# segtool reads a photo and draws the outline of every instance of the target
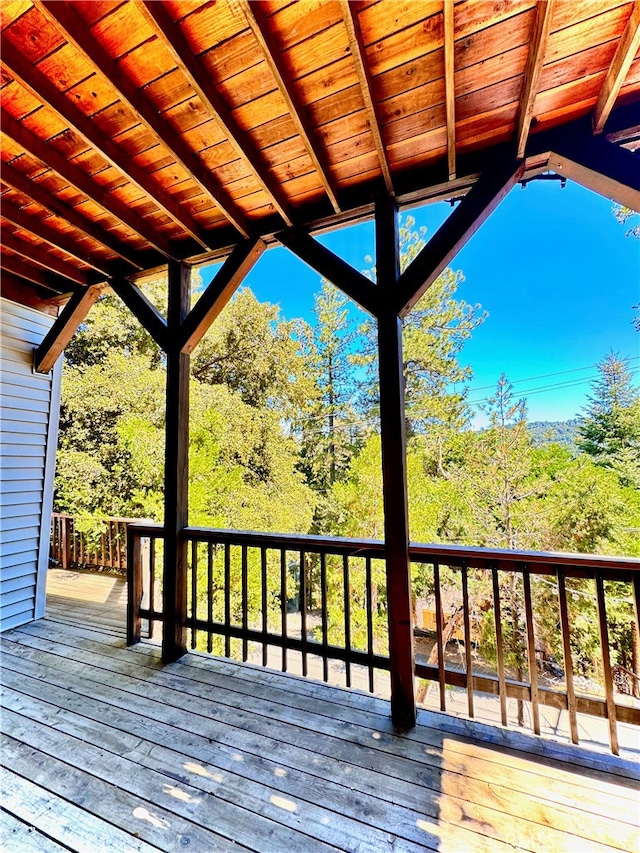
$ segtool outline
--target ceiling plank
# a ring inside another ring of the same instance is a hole
[[[365,46],[359,22],[357,10],[348,0],[341,0],[342,13],[348,36],[353,60],[355,64],[366,109],[387,192],[393,196],[394,191],[387,151],[382,135],[381,129],[382,125],[373,88],[372,76],[368,65]]]
[[[277,239],[285,246],[313,269],[341,290],[361,307],[372,315],[376,317],[379,305],[379,293],[375,284],[354,268],[321,244],[302,229],[292,228],[276,235]]]
[[[288,77],[288,73],[279,48],[268,29],[265,12],[260,3],[251,3],[247,0],[237,0],[239,6],[242,10],[252,31],[260,46],[270,70],[276,81],[279,91],[285,102],[289,113],[313,163],[322,184],[335,212],[340,211],[337,189],[326,155],[319,142],[315,140],[313,130],[309,121],[306,109],[293,84]]]
[[[40,345],[36,349],[34,355],[34,370],[38,373],[48,373],[51,369],[99,297],[102,291],[101,286],[93,286],[73,294]]]
[[[168,343],[167,336],[167,321],[158,310],[142,291],[142,290],[122,276],[114,276],[109,283],[112,289],[116,293],[162,350],[166,351]]]
[[[530,42],[529,51],[520,100],[519,111],[517,123],[517,153],[518,159],[524,157],[541,73],[550,32],[555,0],[539,0],[536,4],[535,15]]]
[[[162,3],[138,0],[137,6],[151,24],[160,31],[165,45],[201,100],[210,110],[242,161],[258,180],[287,225],[291,225],[293,221],[293,214],[287,197],[281,186],[261,160],[259,154],[253,147],[248,136],[240,126],[216,89],[215,84],[191,49],[179,26],[173,22]],[[246,238],[249,230],[246,226],[240,230]],[[59,3],[55,1],[50,4],[57,7]]]
[[[77,286],[71,281],[64,282],[56,277],[49,275],[43,270],[39,268],[35,268],[26,263],[20,258],[1,253],[0,256],[0,266],[3,270],[48,290],[52,291],[52,293],[59,293],[61,288],[71,292]]]
[[[48,0],[43,0],[37,5],[52,21],[62,28],[67,39],[109,82],[117,92],[121,100],[129,106],[171,152],[178,162],[182,165],[227,218],[246,237],[249,227],[243,212],[224,189],[216,178],[135,85],[110,58],[90,35],[86,27],[69,4]],[[158,16],[168,16],[164,9],[158,7]],[[159,7],[163,4],[153,4]]]
[[[181,326],[181,353],[190,354],[194,349],[263,253],[267,245],[261,240],[248,240],[236,246],[191,310]]]
[[[409,266],[399,277],[397,291],[397,313],[402,316],[408,313],[461,249],[476,232],[524,173],[526,163],[511,156],[495,164],[486,170]]]
[[[31,233],[45,242],[79,260],[108,277],[110,273],[110,262],[100,258],[80,247],[77,241],[65,234],[60,233],[45,222],[34,218],[13,202],[3,197],[1,208],[1,215],[15,226]]]
[[[31,199],[51,213],[63,219],[72,226],[109,249],[138,270],[142,269],[143,265],[137,257],[136,251],[122,243],[110,233],[49,192],[42,186],[8,164],[3,164],[1,175],[2,182],[13,189]]]
[[[81,193],[104,209],[165,256],[170,258],[173,252],[170,242],[161,235],[157,234],[150,224],[136,214],[128,207],[104,189],[86,173],[72,164],[62,155],[2,109],[0,113],[0,129],[5,134],[29,154],[40,161]]]
[[[454,0],[443,0],[444,32],[444,57],[447,145],[448,172],[450,181],[456,178],[456,138],[455,115],[455,73],[454,50]]]
[[[640,0],[635,1],[628,21],[619,42],[611,64],[600,91],[593,114],[593,134],[601,134],[605,124],[614,105],[619,92],[640,45]]]
[[[28,242],[17,237],[4,229],[1,238],[2,247],[9,249],[43,268],[54,272],[84,287],[89,285],[89,278],[84,270],[80,270],[54,256],[41,245]]]
[[[28,60],[2,35],[0,57],[9,74],[41,102],[53,110],[77,133],[92,147],[98,151],[116,168],[144,193],[173,220],[178,224],[203,247],[210,248],[210,242],[204,229],[196,222],[188,211],[182,207],[165,191],[115,143],[98,129],[97,125],[77,107],[74,103],[55,87],[47,77],[35,67],[29,65]]]

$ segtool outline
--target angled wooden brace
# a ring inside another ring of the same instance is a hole
[[[180,334],[180,350],[184,353],[191,353],[265,250],[266,246],[262,239],[245,240],[237,245],[212,280],[193,307],[182,324]]]
[[[99,297],[105,286],[95,285],[74,293],[67,303],[40,345],[34,351],[34,370],[38,373],[48,373],[51,369]]]
[[[277,239],[298,257],[341,290],[361,307],[373,316],[377,316],[379,308],[379,293],[376,285],[350,265],[314,239],[307,232],[297,228],[292,228],[277,234]]]
[[[121,299],[159,346],[166,352],[168,344],[167,335],[167,324],[165,319],[139,288],[123,277],[113,277],[110,282],[111,288]]]
[[[486,170],[401,276],[398,281],[395,309],[399,317],[407,314],[460,250],[480,227],[524,173],[525,161],[519,161],[513,156],[494,168]]]

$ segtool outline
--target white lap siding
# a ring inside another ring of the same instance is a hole
[[[0,630],[6,630],[44,615],[46,579],[59,408],[61,359],[50,374],[42,375],[33,373],[33,348],[40,343],[54,321],[54,317],[5,299],[0,300]]]

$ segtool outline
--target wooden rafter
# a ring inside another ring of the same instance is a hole
[[[244,214],[233,201],[212,173],[208,170],[184,141],[146,98],[133,82],[90,36],[88,31],[69,4],[47,0],[42,0],[37,5],[47,16],[61,27],[67,40],[106,78],[117,92],[121,100],[128,105],[171,152],[178,162],[186,169],[201,188],[213,201],[234,226],[244,235],[248,234],[249,227]],[[162,16],[167,14],[158,2],[158,14]]]
[[[400,316],[407,314],[460,250],[480,227],[522,175],[526,165],[512,156],[488,169],[479,179],[400,277],[397,285],[396,304],[397,312]]]
[[[325,191],[335,211],[339,213],[340,207],[336,185],[332,176],[330,166],[324,151],[316,140],[303,103],[289,77],[282,55],[267,26],[265,12],[260,3],[251,3],[247,0],[237,0],[237,4],[242,10],[250,27],[260,46],[270,70],[276,81],[280,93],[284,100],[290,115],[313,163]]]
[[[193,53],[179,26],[174,24],[162,3],[138,0],[137,6],[153,27],[159,30],[165,45],[201,100],[213,115],[241,160],[262,186],[287,225],[292,224],[293,216],[286,194],[261,160],[246,134],[240,126],[216,89],[215,84],[208,75],[204,67]],[[248,236],[248,227],[241,229],[244,236]],[[60,5],[54,1],[53,6]]]
[[[533,28],[529,46],[529,52],[524,77],[517,123],[517,157],[524,157],[541,73],[550,32],[555,0],[537,0]]]
[[[238,245],[230,255],[200,297],[182,324],[180,331],[181,352],[190,354],[215,320],[267,247],[262,240],[248,240]]]
[[[10,233],[4,228],[1,239],[2,247],[10,250],[44,269],[52,271],[74,283],[84,286],[90,284],[88,274],[83,270],[78,269],[54,256],[41,245],[25,241]]]
[[[173,250],[168,240],[154,230],[149,224],[97,183],[86,173],[72,164],[63,156],[2,109],[0,113],[0,125],[2,132],[26,152],[41,162],[82,194],[104,209],[165,256],[171,256]]]
[[[390,195],[394,194],[393,184],[388,156],[381,129],[382,125],[376,99],[373,93],[373,83],[366,55],[366,50],[359,22],[357,10],[348,0],[341,0],[342,13],[348,36],[352,55],[356,68],[373,138],[387,191]]]
[[[38,68],[30,65],[28,61],[6,38],[2,37],[1,46],[1,61],[12,77],[16,80],[36,98],[59,115],[73,131],[77,133],[92,147],[101,153],[109,163],[115,167],[143,192],[148,196],[172,219],[205,248],[210,248],[210,242],[205,231],[194,219],[190,213],[165,191],[111,139],[100,131],[97,125],[87,116],[48,79]]]
[[[128,263],[138,269],[143,269],[143,264],[139,259],[135,250],[120,241],[107,231],[49,192],[42,186],[8,164],[3,164],[1,178],[3,183],[31,199],[51,213],[63,219],[75,228],[108,248]]]
[[[167,323],[165,319],[153,304],[137,286],[121,276],[114,276],[110,282],[111,289],[116,293],[138,320],[146,331],[150,334],[159,347],[166,351],[168,345],[167,334]]]
[[[62,280],[48,274],[42,269],[33,267],[20,258],[1,253],[0,256],[0,266],[2,270],[31,283],[51,291],[53,293],[59,292],[60,287],[66,287],[70,292],[75,287],[74,283],[70,282],[66,286]]]
[[[87,315],[89,311],[100,295],[103,289],[99,286],[93,286],[77,292],[72,295],[70,299],[34,354],[34,370],[39,373],[48,373]]]
[[[307,232],[297,228],[293,228],[276,235],[279,241],[313,269],[340,289],[350,298],[373,316],[377,316],[379,305],[379,294],[375,285],[365,276],[310,236]]]
[[[600,91],[593,115],[593,132],[597,134],[601,133],[613,107],[621,87],[628,73],[629,69],[640,46],[640,0],[635,1],[628,21],[619,42],[611,64]]]
[[[17,227],[31,233],[50,245],[68,254],[107,276],[109,275],[109,263],[103,259],[96,257],[94,253],[87,251],[72,238],[56,230],[43,221],[38,220],[28,214],[10,200],[2,198],[1,215]]]
[[[455,115],[455,73],[454,50],[454,0],[443,0],[444,36],[444,60],[447,142],[447,152],[449,179],[453,180],[456,176],[456,138]]]

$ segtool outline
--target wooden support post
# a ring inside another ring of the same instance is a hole
[[[409,549],[408,500],[407,496],[405,411],[401,321],[392,306],[395,289],[400,274],[397,211],[393,198],[386,198],[376,205],[376,261],[378,286],[382,304],[378,318],[378,346],[380,389],[380,421],[382,454],[385,548],[386,555],[392,721],[397,730],[406,731],[414,727],[416,720],[416,705],[414,687],[414,660]]]
[[[189,311],[190,291],[190,267],[170,260],[167,333],[166,429],[165,464],[165,498],[164,529],[165,537],[163,591],[164,626],[162,645],[162,658],[165,663],[174,661],[186,653],[187,557],[183,530],[188,522],[188,445],[189,423],[189,356],[180,351],[180,329]]]

